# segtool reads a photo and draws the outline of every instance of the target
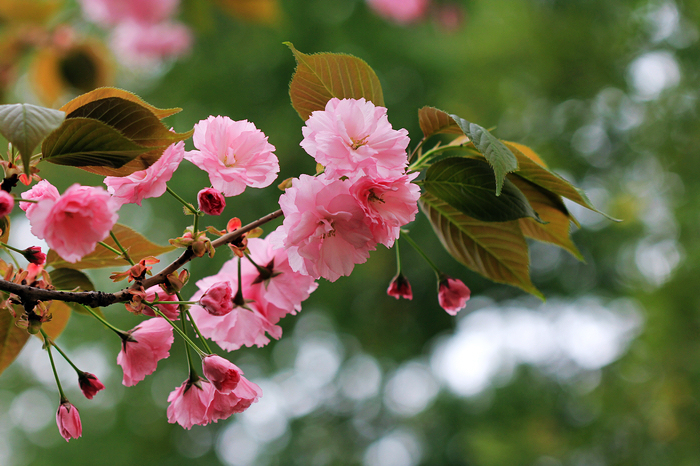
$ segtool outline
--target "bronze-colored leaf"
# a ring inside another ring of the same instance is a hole
[[[501,222],[481,222],[465,215],[428,193],[424,193],[418,202],[432,225],[435,232],[445,248],[454,258],[472,270],[493,281],[518,287],[534,295],[544,299],[540,291],[532,284],[529,274],[529,265],[528,246],[517,221]]]
[[[65,104],[59,109],[68,114],[87,104],[98,100],[116,97],[132,102],[136,103],[148,109],[156,116],[160,119],[162,119],[180,112],[181,108],[160,109],[144,101],[137,95],[125,90],[111,87],[101,87],[77,97]]]
[[[443,111],[433,107],[426,106],[418,110],[419,125],[426,139],[433,135],[442,133],[455,134],[464,134],[460,128],[449,114]]]
[[[84,257],[79,261],[75,263],[70,263],[64,260],[54,251],[50,250],[47,256],[47,264],[57,268],[85,269],[124,266],[129,264],[122,258],[118,257],[111,251],[98,244],[95,251]],[[120,224],[116,224],[112,230],[119,240],[122,245],[128,252],[133,261],[137,261],[149,256],[156,256],[175,249],[173,246],[159,246],[147,240],[144,236],[130,228]],[[109,236],[102,241],[114,248],[118,249],[113,239]]]
[[[291,43],[285,42],[296,58],[297,66],[290,85],[290,94],[292,105],[305,122],[314,110],[324,110],[327,102],[334,97],[341,99],[348,98],[358,99],[363,98],[372,102],[377,106],[384,106],[383,93],[378,77],[371,67],[364,61],[351,55],[331,53],[321,53],[308,55],[296,50]]]
[[[22,349],[29,338],[29,333],[24,329],[19,328],[15,324],[15,319],[7,308],[0,308],[0,373],[2,373],[15,359]]]
[[[67,303],[60,301],[54,301],[56,300],[50,302],[48,313],[52,316],[50,321],[41,325],[43,329],[51,339],[56,339],[63,331],[66,327],[71,314],[71,309]],[[36,335],[41,338],[41,333]]]

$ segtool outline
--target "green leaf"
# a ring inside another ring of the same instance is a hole
[[[157,256],[176,248],[172,246],[159,246],[147,240],[144,236],[128,227],[117,223],[113,228],[112,231],[117,237],[121,244],[128,252],[130,256],[135,262],[149,256]],[[114,253],[98,244],[95,251],[75,263],[70,263],[64,260],[53,250],[49,250],[47,257],[47,264],[57,268],[85,269],[109,267],[119,267],[128,265],[126,261],[120,257],[116,257]],[[118,250],[117,243],[109,236],[102,241]]]
[[[545,223],[538,223],[531,219],[525,218],[518,220],[521,230],[525,236],[540,241],[554,244],[566,250],[582,262],[583,257],[574,244],[570,237],[570,225],[572,218],[561,197],[530,182],[516,175],[509,175],[509,179],[517,186],[526,197]]]
[[[523,193],[513,183],[505,179],[500,197],[494,194],[495,184],[492,170],[486,163],[473,159],[457,157],[452,157],[435,162],[427,171],[425,179],[422,183],[426,190],[437,198],[447,203],[464,214],[484,222],[502,222],[527,217],[541,221]]]
[[[56,164],[80,167],[98,166],[116,169],[123,166],[140,155],[149,152],[151,148],[140,145],[130,140],[115,129],[100,121],[89,118],[72,118],[64,121],[62,125],[45,139],[42,147],[43,159]]]
[[[482,222],[465,215],[429,193],[424,193],[418,202],[432,225],[435,232],[445,248],[454,258],[472,270],[493,281],[518,287],[544,300],[543,295],[532,285],[529,274],[529,265],[528,246],[517,221],[503,222]]]
[[[433,107],[426,106],[418,110],[419,125],[426,139],[433,135],[442,133],[455,134],[461,134],[463,133],[461,129],[450,115],[443,111]]]
[[[2,373],[15,359],[29,339],[29,333],[24,329],[18,328],[15,324],[15,319],[11,314],[8,308],[0,308],[0,373]]]
[[[10,105],[0,105],[0,133],[11,143],[16,147],[21,155],[25,174],[29,175],[30,160],[36,147],[46,136],[61,125],[67,115],[62,111],[41,107],[29,104],[12,104]]]
[[[519,167],[516,173],[520,176],[537,185],[556,194],[569,199],[574,202],[602,215],[611,220],[619,222],[620,220],[614,218],[597,209],[588,198],[583,190],[577,188],[563,178],[547,169],[541,159],[528,147],[515,143],[503,141],[505,145],[509,147],[518,160]]]
[[[87,275],[77,269],[65,268],[58,268],[50,271],[49,274],[51,278],[52,285],[58,290],[72,291],[76,289],[79,291],[95,291],[95,286]],[[90,314],[82,305],[75,303],[65,303],[75,311],[82,314]],[[93,308],[98,312],[100,312],[99,308]]]
[[[290,42],[284,42],[293,53],[297,62],[297,66],[290,84],[290,95],[293,107],[304,121],[316,110],[324,110],[327,102],[334,97],[341,99],[348,98],[358,99],[363,98],[372,102],[377,106],[384,106],[383,94],[379,80],[376,74],[366,62],[356,57],[347,54],[321,53],[309,55],[299,52]]]
[[[502,187],[504,183],[506,174],[514,171],[518,169],[518,161],[513,153],[499,140],[495,137],[486,129],[474,123],[469,122],[455,115],[450,115],[460,128],[465,135],[471,140],[475,147],[486,159],[493,169],[496,181],[496,196],[500,195]]]

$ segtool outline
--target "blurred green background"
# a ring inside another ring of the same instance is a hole
[[[532,281],[549,298],[545,304],[514,288],[493,284],[466,270],[446,254],[422,216],[410,228],[446,273],[464,280],[473,292],[467,307],[454,319],[437,306],[435,275],[406,244],[402,249],[405,272],[413,286],[414,300],[398,302],[384,293],[395,271],[394,252],[381,247],[349,277],[321,284],[297,316],[283,318],[284,337],[262,349],[243,349],[228,356],[265,391],[262,400],[245,413],[213,425],[186,430],[166,423],[166,396],[187,377],[183,346],[177,343],[157,372],[135,387],[124,388],[115,361],[120,342],[88,317],[76,314],[59,340],[84,370],[96,373],[108,388],[91,401],[83,399],[68,365],[59,365],[69,396],[81,413],[84,437],[65,444],[53,422],[58,398],[45,354],[34,340],[0,379],[0,465],[355,465],[378,466],[455,465],[501,466],[695,465],[700,463],[700,269],[694,260],[700,255],[700,177],[698,101],[700,3],[690,1],[520,0],[435,2],[434,9],[458,6],[459,27],[449,27],[435,14],[412,26],[398,26],[377,16],[360,0],[281,0],[281,21],[275,26],[252,25],[219,13],[207,1],[184,1],[181,17],[196,29],[194,50],[159,77],[144,78],[126,73],[117,82],[158,107],[183,107],[183,112],[166,120],[179,131],[189,130],[198,120],[217,114],[253,121],[276,147],[281,167],[280,179],[314,171],[314,162],[300,147],[302,122],[289,103],[288,84],[296,63],[283,41],[290,41],[302,52],[345,52],[364,58],[380,76],[392,126],[407,128],[416,142],[420,137],[416,109],[429,104],[494,129],[496,136],[532,146],[558,173],[586,190],[596,206],[624,222],[616,223],[571,205],[582,226],[572,236],[585,257],[585,265],[551,245],[531,244]],[[172,198],[162,198],[122,209],[120,219],[160,243],[180,234],[188,221]],[[247,222],[275,209],[279,191],[271,188],[248,191],[231,200],[217,227],[234,215]],[[169,185],[189,200],[207,183],[206,174],[185,161]],[[101,178],[42,163],[42,174],[63,190],[74,182],[101,185]],[[190,268],[195,279],[215,273],[227,257],[223,250],[212,260],[193,261]],[[131,328],[139,320],[117,305],[103,311],[122,328]],[[17,242],[28,229],[18,218],[12,224]],[[92,275],[103,289],[116,289],[102,274]]]

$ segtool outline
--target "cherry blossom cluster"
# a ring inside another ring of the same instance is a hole
[[[111,47],[122,62],[146,68],[158,63],[164,59],[175,58],[184,54],[190,49],[192,42],[192,34],[187,26],[172,19],[176,13],[179,5],[179,0],[79,0],[86,19],[105,28],[111,28]]]

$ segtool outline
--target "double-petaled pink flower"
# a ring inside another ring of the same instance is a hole
[[[0,218],[10,214],[14,207],[14,202],[15,204],[14,198],[11,194],[4,190],[0,190]]]
[[[233,291],[230,284],[226,281],[222,281],[216,283],[209,288],[199,300],[199,304],[210,314],[214,316],[222,316],[231,312],[234,308],[233,297]]]
[[[240,381],[243,373],[238,367],[226,359],[216,355],[209,355],[203,358],[203,373],[214,387],[218,391],[225,394],[229,393],[234,390]]]
[[[170,145],[156,162],[146,169],[135,172],[130,175],[122,177],[105,177],[104,182],[107,186],[107,190],[120,205],[127,203],[135,203],[140,206],[143,199],[157,197],[165,193],[167,187],[166,183],[169,181],[183,159],[184,153],[184,142],[180,142]]]
[[[172,326],[162,318],[152,318],[144,321],[128,333],[128,337],[123,338],[121,350],[117,358],[117,363],[123,368],[123,385],[128,386],[133,386],[155,371],[158,361],[168,357],[170,348],[174,340]]]
[[[401,24],[407,24],[415,22],[423,18],[427,12],[431,0],[366,0],[369,6],[380,15],[394,22]]]
[[[156,300],[161,301],[179,301],[178,295],[170,295],[159,286],[157,285],[147,289],[145,293],[145,300],[151,302]],[[156,304],[155,307],[163,313],[167,317],[172,320],[176,320],[179,319],[179,304]],[[144,306],[141,312],[144,315],[154,317],[156,316],[155,312],[148,306]]]
[[[247,186],[258,188],[269,186],[277,176],[279,165],[277,157],[273,154],[274,146],[267,142],[267,137],[248,120],[234,121],[225,116],[211,116],[195,125],[193,139],[196,150],[186,152],[185,158],[207,172],[213,188],[229,197],[241,194]]]
[[[25,199],[40,199],[36,205],[26,209],[32,233],[39,238],[45,239],[49,247],[54,250],[64,259],[69,262],[76,262],[94,250],[98,242],[104,240],[118,219],[118,206],[104,189],[76,184],[67,189],[61,197],[54,198],[52,186],[41,186],[40,182],[35,188],[26,194]]]
[[[385,107],[376,107],[373,103],[362,98],[358,100],[333,98],[326,103],[325,111],[313,111],[302,130],[304,138],[300,144],[317,162],[324,166],[327,175],[336,178],[346,175],[352,177],[360,172],[373,177],[389,177],[402,175],[408,162],[406,151],[409,142],[408,133],[406,129],[394,130],[387,118]]]
[[[323,175],[316,177],[301,175],[299,179],[294,179],[291,185],[280,198],[279,203],[285,217],[283,223],[272,236],[271,240],[275,246],[286,249],[292,270],[317,278],[323,277],[331,281],[350,274],[356,264],[364,263],[369,258],[369,252],[377,247],[372,232],[365,220],[365,213],[349,190],[350,185],[348,181],[335,180]]]
[[[152,24],[157,23],[166,19],[174,14],[179,4],[179,0],[79,0],[86,18],[91,21],[104,26],[112,26],[125,21],[131,21],[146,24]]]
[[[454,315],[466,306],[466,302],[470,299],[470,289],[460,280],[447,277],[443,277],[439,282],[438,295],[439,304],[449,314]]]

